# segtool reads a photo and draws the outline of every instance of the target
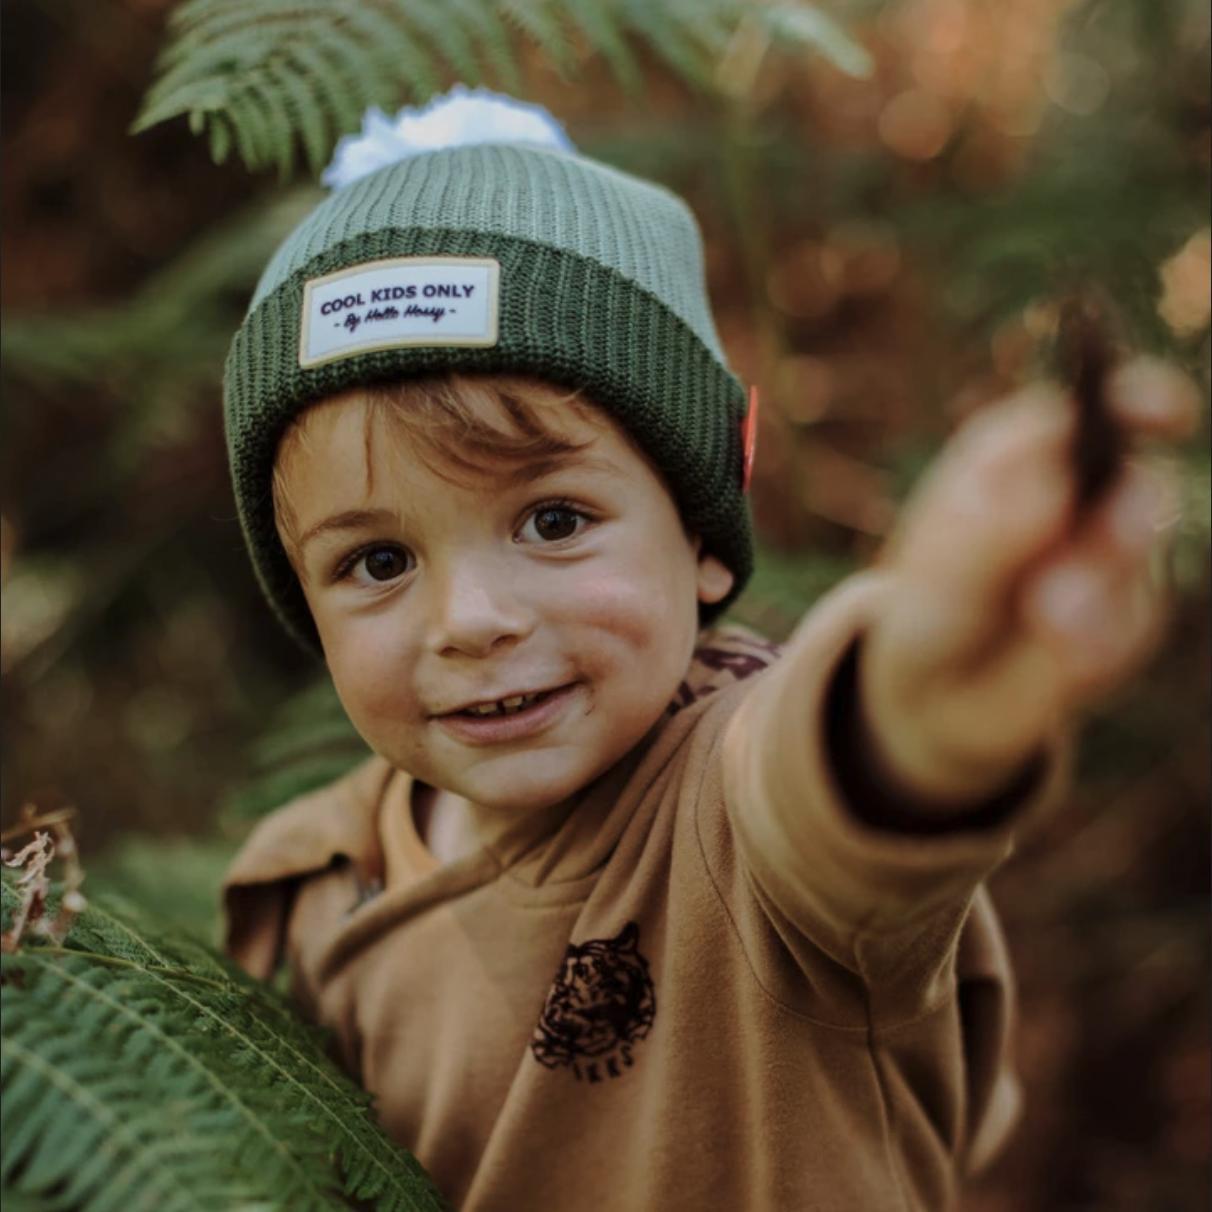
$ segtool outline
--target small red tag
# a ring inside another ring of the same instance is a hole
[[[748,395],[748,409],[741,423],[741,436],[743,456],[742,473],[742,492],[747,493],[750,487],[756,447],[758,425],[759,395],[758,388],[754,385],[750,385]]]

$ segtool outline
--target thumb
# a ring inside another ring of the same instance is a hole
[[[1061,392],[1040,384],[976,417],[961,429],[908,507],[902,529],[894,538],[888,556],[918,605],[930,601],[940,642],[958,658],[975,647],[996,641],[1012,624],[1013,594],[1022,575],[1064,532],[1072,510],[1074,491],[1068,448],[1074,422]]]

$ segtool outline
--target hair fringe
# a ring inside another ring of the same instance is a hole
[[[574,452],[587,443],[574,441],[552,421],[553,409],[570,405],[580,418],[597,422],[600,415],[578,390],[563,391],[542,380],[520,376],[451,374],[369,385],[357,392],[357,402],[363,406],[363,441],[368,487],[373,489],[373,450],[381,423],[395,439],[405,438],[430,471],[452,483],[466,483],[501,465],[515,465]],[[294,417],[279,439],[272,477],[272,503],[279,536],[293,565],[297,552],[297,513],[284,466],[293,458],[311,448],[311,420],[319,409],[351,403],[347,393],[312,404]]]

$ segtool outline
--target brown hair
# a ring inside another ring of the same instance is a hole
[[[521,464],[572,453],[587,443],[574,441],[555,424],[552,405],[569,404],[581,419],[602,424],[602,414],[577,392],[562,391],[541,380],[517,376],[475,376],[453,373],[444,376],[412,379],[389,384],[369,385],[357,392],[357,402],[364,406],[364,440],[368,484],[373,481],[371,449],[379,425],[386,422],[389,434],[406,436],[428,469],[452,482],[464,483],[500,464]],[[308,418],[319,408],[345,401],[343,396],[323,400],[295,416],[279,440],[272,479],[272,501],[279,532],[292,561],[297,519],[283,469],[285,461],[309,443]]]

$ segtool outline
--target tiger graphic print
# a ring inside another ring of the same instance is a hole
[[[545,1003],[530,1045],[536,1059],[547,1068],[569,1067],[577,1080],[595,1082],[619,1076],[634,1064],[634,1045],[649,1034],[656,1014],[656,996],[647,961],[638,951],[639,926],[629,921],[616,937],[569,945]]]

